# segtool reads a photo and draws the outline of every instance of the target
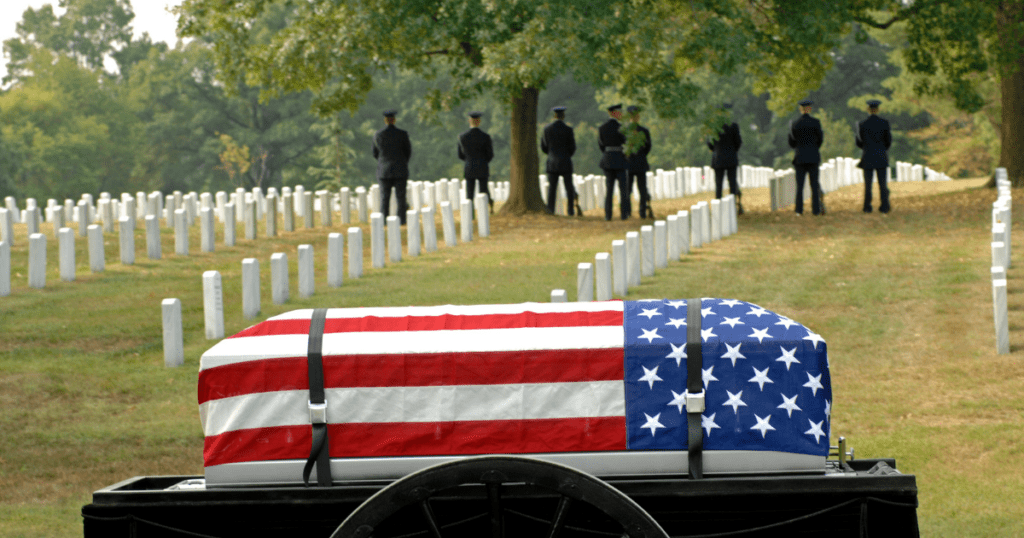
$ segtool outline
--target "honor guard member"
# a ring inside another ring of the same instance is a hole
[[[639,216],[643,219],[654,216],[650,206],[651,199],[647,184],[647,173],[650,169],[647,158],[651,148],[650,130],[639,124],[640,107],[634,105],[627,108],[630,120],[627,130],[627,156],[629,163],[627,192],[632,193],[635,180],[639,194]],[[631,215],[631,203],[629,203],[627,215]]]
[[[395,127],[397,110],[390,109],[383,112],[386,127],[378,131],[374,136],[372,145],[373,157],[378,160],[377,173],[377,178],[381,193],[381,211],[386,219],[389,215],[391,189],[395,188],[397,197],[398,213],[402,226],[406,224],[406,198],[407,182],[409,177],[408,164],[411,154],[411,146],[407,131]]]
[[[796,149],[793,161],[796,178],[796,207],[795,212],[800,216],[803,212],[803,187],[805,177],[809,176],[809,180],[811,189],[812,211],[815,216],[823,213],[819,175],[819,168],[821,160],[819,149],[823,142],[823,133],[820,121],[810,115],[812,104],[812,100],[806,99],[799,102],[801,117],[795,122],[791,124],[788,139],[790,147]]]
[[[730,193],[735,195],[737,203],[737,214],[743,214],[743,209],[741,201],[741,193],[737,179],[738,151],[742,144],[740,129],[737,123],[724,124],[716,139],[707,141],[708,148],[712,151],[711,166],[714,170],[715,178],[716,199],[721,199],[723,194],[723,184],[726,177],[728,178]],[[723,103],[721,109],[728,110],[732,109],[732,103]]]
[[[598,128],[598,142],[602,155],[600,166],[604,171],[606,176],[605,220],[611,220],[613,196],[615,191],[614,186],[618,183],[620,195],[620,215],[622,220],[628,219],[630,211],[630,192],[628,188],[627,171],[629,167],[629,163],[623,152],[626,139],[624,134],[620,132],[622,111],[622,104],[617,104],[607,108],[610,118]]]
[[[878,210],[882,213],[890,212],[889,193],[887,185],[887,172],[889,166],[887,152],[891,145],[892,140],[889,122],[877,116],[881,101],[873,99],[867,102],[869,117],[858,124],[856,142],[863,151],[858,167],[863,169],[865,188],[863,211],[869,214],[872,210],[872,176],[877,175],[879,187],[880,205]]]
[[[554,214],[559,177],[563,181],[567,200],[567,215],[574,216],[574,207],[578,207],[576,200],[577,196],[573,183],[573,170],[572,157],[575,153],[576,147],[573,128],[564,123],[566,106],[557,106],[551,109],[556,119],[544,128],[541,140],[541,150],[547,155],[546,164],[546,173],[548,177],[547,208],[549,213]]]
[[[493,200],[488,188],[489,170],[489,163],[493,158],[493,148],[491,136],[479,128],[483,113],[474,111],[468,114],[470,129],[459,135],[458,140],[458,157],[464,161],[464,174],[466,181],[466,198],[473,202],[476,191],[476,184],[479,183],[479,192],[487,195],[488,203],[493,213]]]

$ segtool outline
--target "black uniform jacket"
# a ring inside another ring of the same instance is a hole
[[[711,168],[730,168],[738,166],[738,151],[742,144],[742,140],[738,124],[734,122],[730,125],[724,125],[716,140],[708,142],[708,146],[712,151]]]
[[[875,115],[871,115],[866,120],[860,123],[856,140],[857,146],[863,149],[862,157],[857,167],[869,169],[877,169],[889,167],[887,152],[891,145],[892,140],[889,122]]]
[[[644,134],[646,141],[643,146],[641,146],[637,152],[627,156],[630,171],[634,173],[644,173],[650,170],[650,168],[647,157],[651,150],[651,138],[649,129],[638,124],[628,124],[627,129],[633,129],[638,130]]]
[[[609,170],[627,169],[630,166],[623,152],[623,147],[625,143],[625,138],[624,134],[620,132],[620,122],[613,118],[608,118],[610,119],[600,126],[598,131],[599,137],[598,143],[602,153],[602,157],[599,165],[602,169]],[[620,148],[616,150],[609,150],[606,148]]]
[[[821,162],[819,149],[823,142],[823,132],[819,120],[807,114],[803,114],[800,119],[793,123],[788,136],[788,142],[791,148],[795,149],[793,164],[815,164]]]
[[[489,163],[494,157],[491,137],[485,132],[478,128],[471,128],[458,136],[458,157],[464,161],[464,177],[471,179],[489,179]]]
[[[548,155],[546,162],[546,172],[550,174],[556,173],[563,174],[573,174],[573,168],[572,157],[575,153],[576,147],[573,128],[567,125],[561,120],[557,120],[545,126],[541,140],[541,150]]]
[[[372,146],[374,158],[378,160],[377,179],[409,179],[408,162],[411,156],[411,144],[407,132],[392,125],[389,125],[375,134]]]

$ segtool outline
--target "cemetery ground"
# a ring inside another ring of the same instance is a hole
[[[22,227],[12,251],[12,295],[0,299],[0,536],[81,536],[80,508],[95,490],[136,475],[202,474],[202,439],[196,403],[197,359],[214,342],[204,339],[201,274],[208,269],[222,273],[226,332],[231,334],[269,316],[297,308],[491,303],[546,302],[552,289],[563,288],[575,300],[576,267],[649,221],[603,221],[599,209],[582,218],[492,216],[490,237],[429,253],[373,270],[367,258],[362,279],[346,278],[340,289],[325,286],[328,229],[304,229],[254,241],[239,240],[236,247],[217,245],[216,253],[199,253],[198,226],[192,229],[190,257],[174,256],[173,232],[163,229],[163,260],[146,259],[144,227],[136,231],[137,257],[133,267],[119,264],[117,235],[106,234],[106,272],[90,273],[84,239],[76,237],[77,281],[59,281],[56,241],[46,224],[48,271],[45,289],[27,287],[27,241]],[[984,179],[945,182],[893,184],[893,214],[862,214],[860,185],[827,195],[827,217],[770,212],[765,188],[746,193],[738,234],[694,250],[629,291],[628,299],[712,297],[744,299],[797,320],[823,336],[829,345],[834,395],[831,443],[843,434],[860,457],[895,457],[901,471],[917,475],[921,501],[918,514],[923,536],[1020,536],[1024,531],[1024,280],[1016,265],[1008,269],[1011,354],[996,355],[990,275],[991,208],[996,190],[983,188]],[[287,253],[294,292],[297,246],[313,244],[316,258],[316,294],[281,305],[271,303],[269,258],[273,252]],[[162,353],[160,301],[172,297],[181,299],[185,337],[185,366],[165,369]],[[263,308],[257,320],[244,320],[241,313],[241,259],[259,259]],[[688,208],[706,195],[653,203],[658,217]],[[1020,233],[1015,233],[1014,252],[1024,252]],[[1013,192],[1019,208],[1024,206],[1020,191]]]

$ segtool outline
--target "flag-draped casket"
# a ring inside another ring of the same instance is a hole
[[[302,483],[304,469],[316,479],[393,479],[450,458],[480,454],[525,454],[563,463],[601,476],[690,473],[693,453],[700,449],[699,471],[708,474],[822,472],[828,451],[831,393],[826,345],[820,335],[786,317],[740,300],[661,300],[612,302],[299,310],[268,319],[216,344],[201,357],[198,400],[205,438],[204,459],[208,486]]]

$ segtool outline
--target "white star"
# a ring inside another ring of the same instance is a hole
[[[687,324],[685,319],[678,319],[670,318],[670,321],[665,325],[671,325],[675,328],[677,329],[681,326],[686,326]]]
[[[803,433],[810,435],[812,435],[815,437],[816,444],[820,442],[820,437],[825,435],[822,426],[824,421],[820,421],[817,423],[815,423],[808,418],[811,428],[807,431]]]
[[[681,394],[671,391],[674,397],[675,398],[666,405],[670,405],[668,406],[676,405],[678,408],[680,414],[682,414],[685,406],[685,400],[687,392],[685,391]]]
[[[738,394],[734,394],[727,390],[729,398],[722,406],[732,406],[734,410],[734,413],[738,413],[738,407],[747,405],[741,400],[742,392],[741,390]]]
[[[790,419],[793,411],[796,410],[803,411],[796,403],[797,395],[795,395],[791,398],[787,398],[784,394],[781,394],[783,401],[783,403],[776,407],[781,408],[787,410]]]
[[[647,338],[650,344],[655,338],[663,338],[657,334],[657,329],[653,329],[649,331],[645,329],[641,329],[645,333],[637,338],[640,339]]]
[[[812,377],[810,373],[807,373],[809,381],[802,386],[812,389],[812,394],[816,396],[816,390],[824,388],[820,381],[823,374],[820,374],[816,377]]]
[[[781,316],[779,316],[780,321],[774,324],[777,325],[784,325],[787,330],[793,325],[798,325],[798,323],[788,318]]]
[[[685,351],[685,344],[682,344],[678,347],[674,344],[669,343],[672,349],[672,352],[664,358],[671,358],[676,360],[677,366],[681,366],[681,360],[687,358],[687,355]]]
[[[718,379],[712,374],[714,366],[712,366],[707,369],[702,369],[702,378],[705,389],[711,381],[718,381]]]
[[[713,413],[709,416],[701,416],[702,427],[707,431],[706,435],[710,435],[711,429],[721,429],[714,421],[716,413]]]
[[[769,424],[771,416],[770,414],[763,419],[755,414],[755,418],[757,422],[756,426],[751,427],[751,430],[759,430],[762,434],[762,438],[765,438],[767,431],[770,430],[774,431],[776,429]]]
[[[742,344],[737,344],[735,347],[731,346],[727,343],[724,344],[727,348],[727,352],[719,358],[724,358],[731,359],[733,368],[735,367],[737,359],[746,359],[746,357],[740,353],[740,348]]]
[[[713,314],[711,306],[707,308],[703,308],[701,311],[702,318],[707,316],[710,315],[718,315],[714,313]]]
[[[811,340],[814,346],[814,349],[816,349],[818,341],[824,343],[824,339],[818,334],[814,333],[807,329],[808,335],[803,338],[803,340]]]
[[[753,307],[746,315],[754,315],[760,319],[760,316],[769,314],[768,311],[760,307]]]
[[[646,316],[649,320],[655,316],[660,316],[660,314],[655,307],[654,309],[643,309],[642,313],[638,314],[638,316]]]
[[[648,414],[644,413],[648,421],[640,428],[650,428],[652,437],[656,434],[655,433],[658,428],[666,428],[659,421],[660,413],[652,417]]]
[[[826,416],[830,421],[831,411],[831,402],[827,400],[826,399],[825,406],[825,412]]]
[[[713,328],[709,328],[707,329],[702,329],[701,332],[701,336],[703,341],[706,342],[709,337],[719,336],[713,333]]]
[[[675,301],[667,301],[666,305],[674,308],[677,309],[683,306],[685,306],[685,301],[681,300],[677,300]]]
[[[658,366],[654,367],[654,369],[648,369],[642,366],[643,370],[645,371],[645,375],[638,379],[638,381],[647,381],[649,384],[649,386],[652,390],[654,382],[659,381],[663,381],[657,374]]]
[[[726,317],[724,321],[719,324],[723,325],[727,324],[732,328],[739,324],[744,324],[743,322],[739,321],[740,317],[730,318]]]
[[[766,367],[763,371],[760,371],[755,368],[753,368],[755,375],[754,377],[748,380],[748,382],[756,382],[760,385],[760,389],[763,393],[763,388],[765,383],[774,383],[767,375],[769,368]]]
[[[747,337],[754,337],[758,338],[760,344],[762,343],[764,338],[774,338],[768,334],[768,327],[761,330],[757,329],[752,329],[755,331]]]
[[[734,299],[730,299],[728,300],[724,300],[718,304],[720,305],[718,306],[725,306],[734,307],[742,303],[739,301]]]
[[[781,348],[783,355],[776,359],[776,362],[784,362],[786,366],[788,372],[792,363],[801,363],[798,359],[795,358],[796,346],[792,350],[788,350]]]

